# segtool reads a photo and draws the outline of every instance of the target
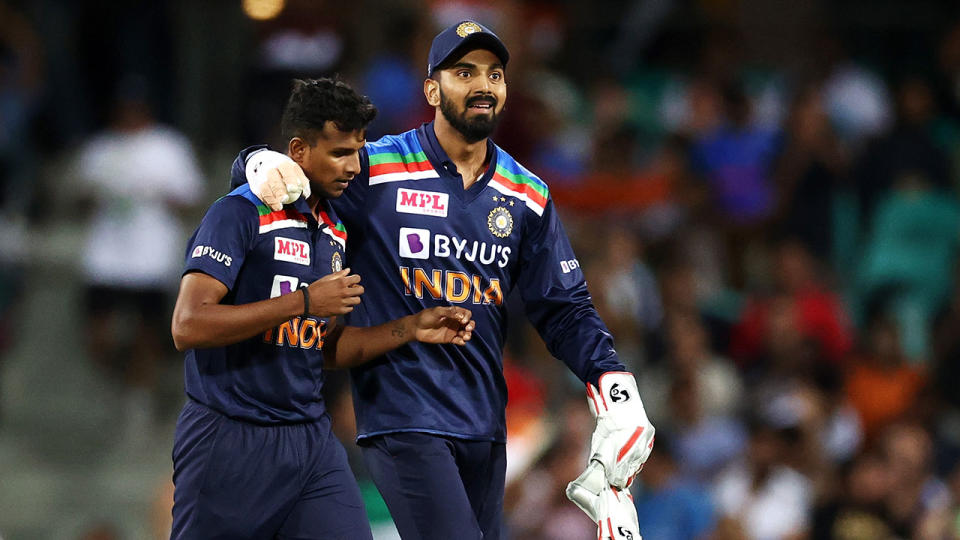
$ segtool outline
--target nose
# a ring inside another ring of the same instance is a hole
[[[351,178],[360,173],[360,167],[359,152],[354,152],[346,162],[344,169],[344,173]]]

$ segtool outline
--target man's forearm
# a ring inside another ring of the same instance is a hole
[[[224,346],[234,344],[259,334],[305,312],[302,291],[269,299],[242,305],[224,305],[217,303],[205,303],[192,307],[179,307],[175,309],[172,327],[172,332],[176,348],[181,351],[193,348],[207,348]]]
[[[335,369],[348,368],[362,364],[380,356],[396,348],[415,340],[415,331],[412,315],[372,327],[360,327],[346,326],[336,330],[328,340],[324,348],[324,367]]]

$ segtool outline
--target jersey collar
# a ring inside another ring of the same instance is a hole
[[[497,148],[490,138],[487,139],[487,152],[490,157],[488,168],[478,181],[474,182],[468,190],[462,190],[463,180],[455,165],[443,149],[436,136],[433,121],[421,125],[416,131],[418,139],[427,157],[436,171],[444,178],[456,180],[456,185],[461,189],[450,189],[454,194],[466,200],[474,199],[486,186],[496,169],[498,155]]]

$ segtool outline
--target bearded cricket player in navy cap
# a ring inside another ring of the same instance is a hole
[[[636,513],[627,489],[651,450],[655,431],[644,411],[634,378],[619,360],[611,336],[591,302],[582,271],[561,224],[546,184],[489,139],[506,103],[508,49],[494,33],[476,22],[464,21],[442,31],[432,43],[423,89],[428,104],[435,108],[435,120],[407,132],[370,142],[361,151],[361,169],[342,196],[330,202],[349,230],[347,252],[368,288],[363,302],[349,316],[350,323],[361,326],[374,325],[429,307],[455,305],[471,310],[477,327],[467,347],[410,343],[351,371],[360,448],[403,539],[502,539],[501,527],[506,463],[505,453],[507,392],[502,371],[502,354],[507,326],[504,297],[515,286],[520,291],[527,314],[554,356],[563,361],[585,384],[589,405],[597,420],[586,471],[569,485],[566,494],[598,524],[598,537],[639,540]],[[256,146],[242,152],[235,165],[234,183],[246,183],[272,208],[285,208],[304,181],[294,164],[280,154]]]
[[[171,329],[177,349],[186,351],[185,383],[188,400],[178,420],[173,451],[175,484],[172,539],[273,539],[278,538],[371,539],[371,532],[358,487],[346,459],[345,450],[333,434],[321,392],[325,368],[355,366],[413,340],[464,346],[473,327],[469,311],[460,307],[432,307],[372,328],[343,327],[335,319],[352,311],[361,301],[360,276],[343,267],[346,234],[330,205],[360,170],[359,151],[365,143],[364,130],[377,111],[371,103],[339,80],[323,79],[296,82],[284,113],[283,130],[288,140],[288,153],[309,178],[305,199],[273,212],[245,184],[213,204],[190,241]]]

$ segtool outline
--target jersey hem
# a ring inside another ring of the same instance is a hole
[[[212,405],[201,401],[187,393],[187,399],[191,402],[232,421],[263,427],[295,426],[299,425],[314,424],[322,422],[326,419],[332,421],[329,415],[329,411],[325,411],[317,417],[305,417],[295,420],[273,420],[255,419],[251,417],[229,414]]]
[[[358,443],[363,440],[368,438],[395,433],[405,433],[414,432],[445,436],[466,440],[502,443],[506,444],[506,439],[498,437],[470,435],[440,430],[421,428],[400,428],[398,429],[383,430],[358,434],[355,440]]]

